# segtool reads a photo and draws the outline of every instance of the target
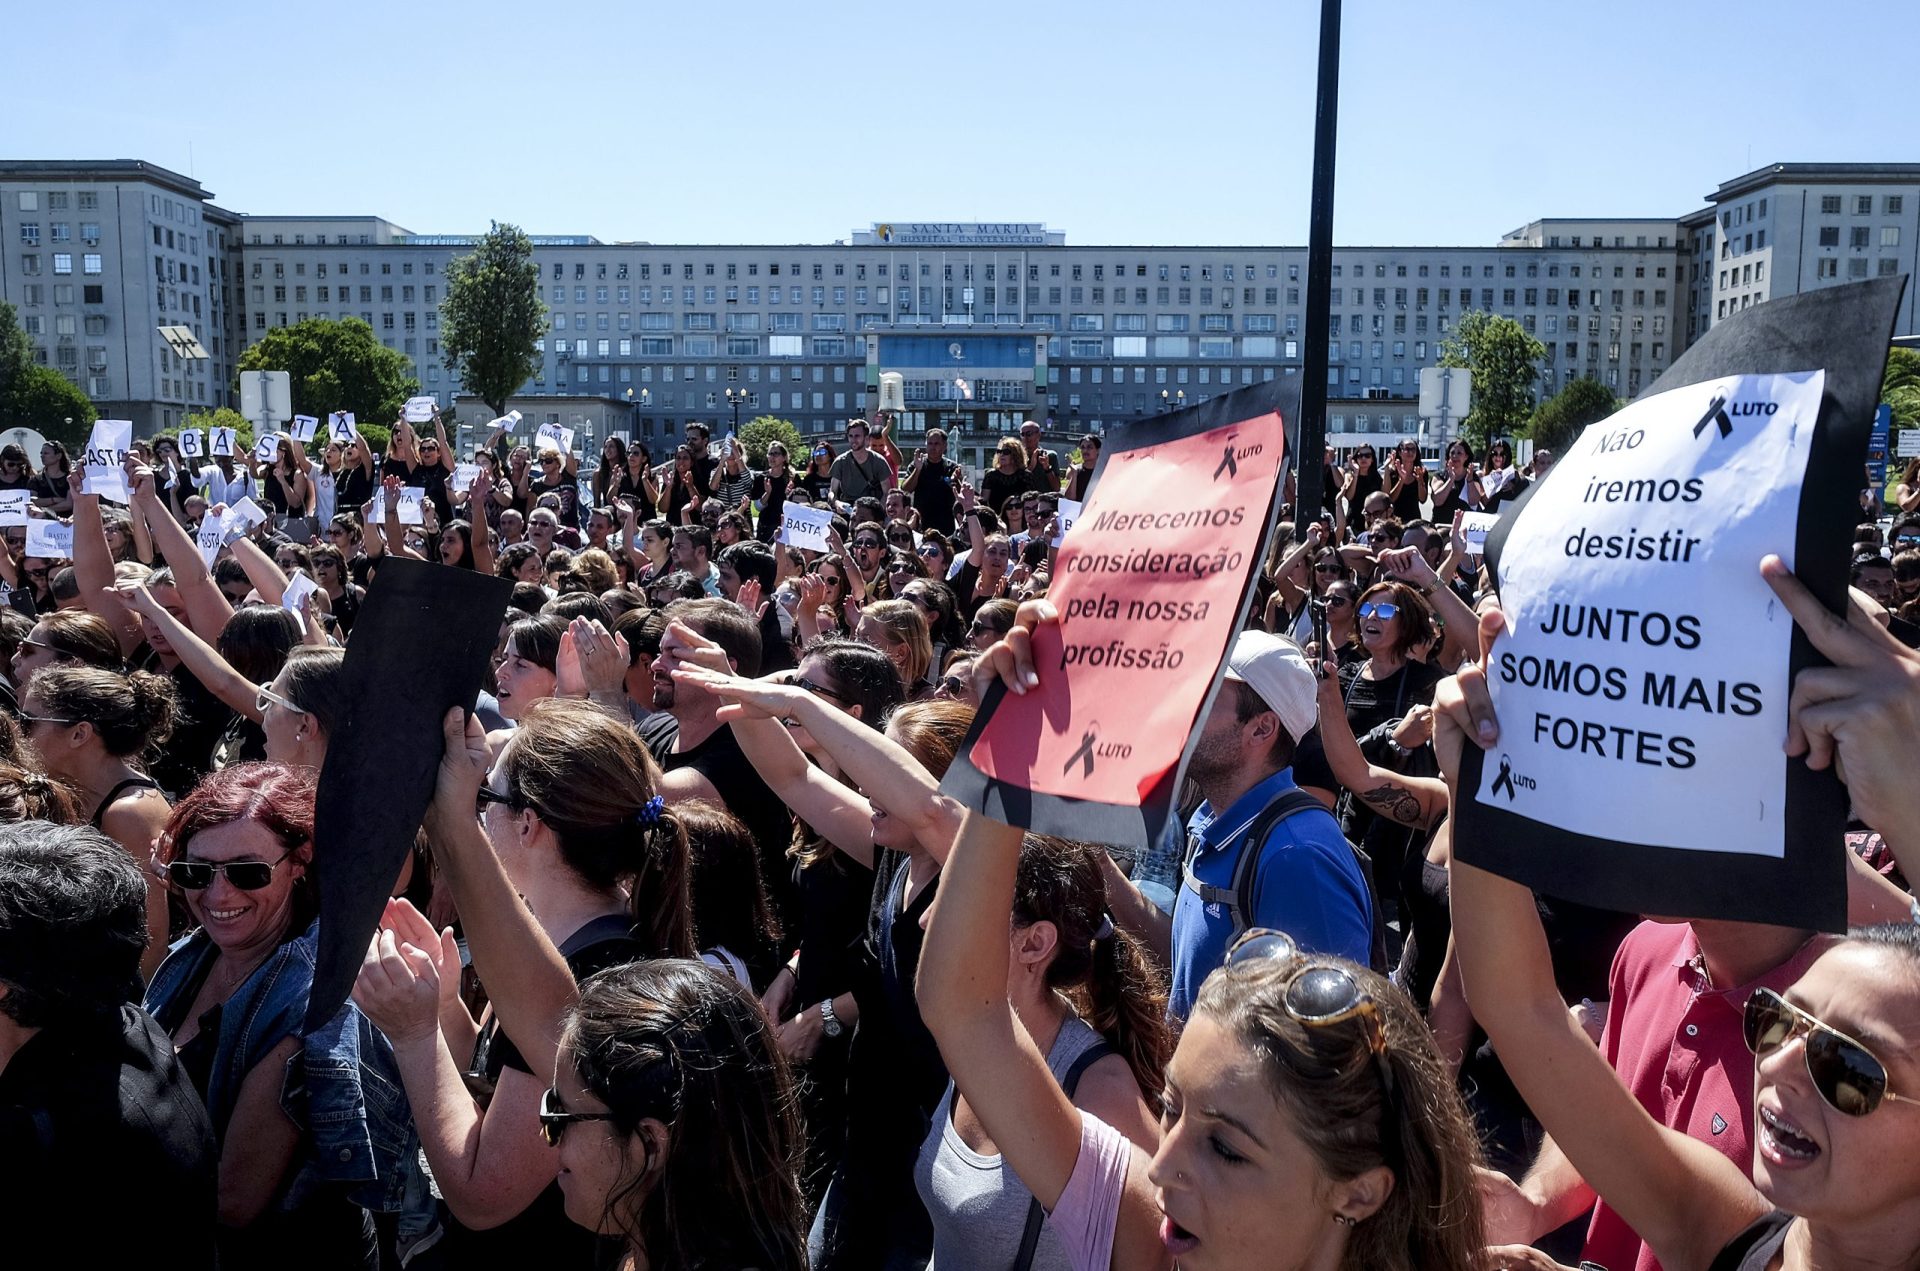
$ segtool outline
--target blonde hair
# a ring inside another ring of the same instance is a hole
[[[917,606],[907,600],[889,599],[869,603],[861,614],[885,628],[895,645],[904,647],[906,664],[902,669],[902,678],[909,694],[925,679],[933,657],[931,639],[925,618]]]

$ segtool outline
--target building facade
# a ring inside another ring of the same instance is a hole
[[[739,418],[775,414],[820,437],[875,409],[881,373],[904,377],[903,450],[936,424],[958,434],[957,457],[974,464],[1022,418],[1042,419],[1058,441],[1303,369],[1306,249],[1281,246],[1082,246],[1041,223],[878,222],[838,243],[775,245],[658,245],[563,234],[532,239],[550,323],[536,376],[515,399],[598,442],[599,421],[626,413],[626,433],[659,452],[696,419],[725,430],[734,415],[726,390],[743,396]],[[1514,318],[1544,344],[1542,394],[1589,374],[1627,398],[1639,392],[1715,320],[1772,296],[1914,267],[1920,165],[1778,165],[1722,184],[1702,211],[1683,217],[1539,219],[1484,247],[1336,247],[1328,374],[1329,430],[1337,440],[1418,435],[1417,382],[1463,313],[1476,309]],[[221,211],[197,182],[146,163],[0,163],[0,295],[20,306],[39,355],[146,432],[174,425],[181,413],[232,402],[234,355],[271,329],[315,317],[360,317],[413,364],[424,389],[452,408],[463,387],[443,365],[438,312],[448,264],[475,241],[467,235],[418,235],[376,216],[248,216]],[[194,328],[212,356],[200,365],[182,365],[153,329],[171,321]],[[615,404],[612,413],[580,408],[586,398]],[[1917,330],[1910,295],[1900,329]]]

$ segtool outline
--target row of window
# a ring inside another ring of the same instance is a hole
[[[17,200],[18,209],[23,212],[37,212],[42,210],[42,197],[46,211],[65,211],[69,209],[70,194],[66,191],[51,191],[44,194],[38,191],[20,191]],[[88,190],[77,192],[77,209],[82,211],[97,210],[99,205],[97,192]]]
[[[71,275],[74,271],[74,254],[69,252],[53,252],[51,256],[51,272],[56,275]],[[21,255],[21,270],[24,275],[36,276],[42,273],[42,258],[40,253],[28,252]],[[103,257],[96,253],[85,253],[81,255],[82,273],[95,276],[103,274]]]
[[[286,262],[272,262],[272,276],[277,279],[286,277]],[[250,277],[262,278],[266,263],[256,260],[251,264]],[[335,275],[345,277],[350,271],[347,262],[335,262],[332,269]],[[421,273],[430,277],[436,273],[436,262],[429,260],[422,262]],[[401,267],[399,271],[402,276],[412,276],[415,271],[414,261],[400,262]],[[323,278],[329,276],[329,262],[319,262],[316,266],[315,276]],[[303,277],[307,275],[307,263],[303,261],[294,262],[294,276]],[[380,274],[393,275],[395,262],[383,260],[380,264]],[[359,261],[358,273],[363,276],[371,275],[371,261]]]
[[[1820,209],[1822,215],[1842,215],[1844,197],[1839,195],[1822,195]],[[1903,215],[1904,197],[1900,195],[1885,195],[1882,199],[1883,215]],[[1873,196],[1864,194],[1852,196],[1853,215],[1871,215],[1873,210]],[[1764,216],[1764,199],[1760,213]]]

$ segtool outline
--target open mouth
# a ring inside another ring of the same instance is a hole
[[[219,922],[229,922],[245,914],[246,910],[242,908],[221,910],[208,909],[204,913],[209,920]]]
[[[1775,1109],[1762,1105],[1758,1110],[1760,1125],[1760,1148],[1769,1161],[1776,1164],[1795,1165],[1814,1161],[1821,1153],[1820,1147]]]
[[[1185,1229],[1168,1217],[1163,1217],[1159,1234],[1164,1246],[1176,1257],[1190,1253],[1199,1243],[1198,1239]]]

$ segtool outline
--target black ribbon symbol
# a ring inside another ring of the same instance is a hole
[[[1517,799],[1517,791],[1510,761],[1507,755],[1503,754],[1500,761],[1500,770],[1491,786],[1491,793],[1500,793],[1503,787],[1510,801]]]
[[[1062,769],[1063,776],[1071,772],[1076,763],[1083,763],[1083,779],[1090,779],[1093,773],[1095,764],[1094,755],[1094,747],[1096,740],[1096,732],[1090,730],[1083,734],[1082,744],[1068,759]]]
[[[1721,438],[1732,436],[1733,426],[1725,408],[1727,400],[1724,395],[1716,395],[1709,404],[1704,414],[1691,430],[1696,438],[1711,424],[1717,424]]]
[[[1225,446],[1222,460],[1220,464],[1212,475],[1212,479],[1217,481],[1223,472],[1232,477],[1237,476],[1237,464],[1232,445]]]

